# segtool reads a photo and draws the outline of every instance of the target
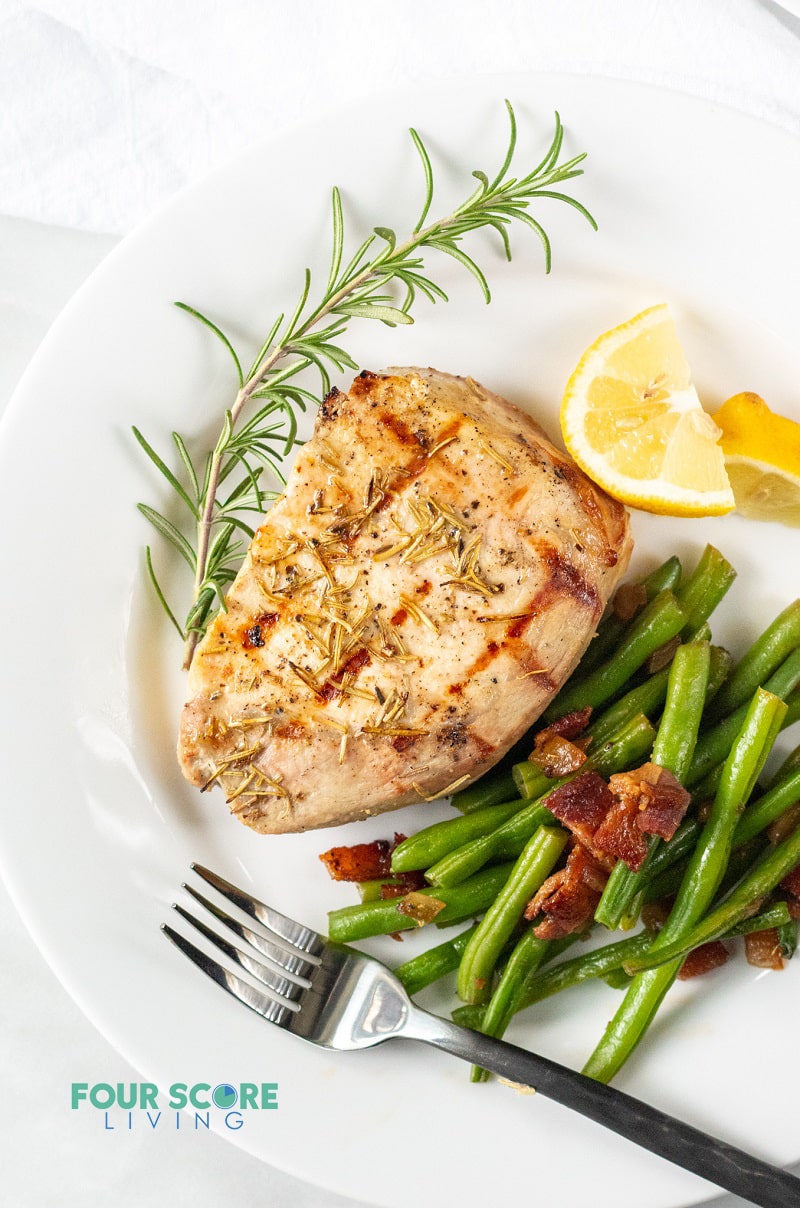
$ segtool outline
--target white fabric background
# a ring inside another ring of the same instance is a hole
[[[751,111],[800,134],[800,20],[769,0],[484,0],[194,0],[0,0],[0,408],[59,308],[114,243],[173,194],[259,139],[340,105],[452,75],[513,70],[570,70],[666,84]],[[69,1111],[69,1084],[76,1079],[126,1081],[137,1076],[95,1031],[51,975],[0,888],[1,1011],[0,1054],[7,1089],[0,1102],[3,1202],[22,1208],[83,1204],[104,1197],[121,1208],[180,1203],[206,1208],[230,1198],[277,1208],[342,1208],[351,1203],[282,1174],[209,1135],[178,1140],[170,1134],[98,1136]]]

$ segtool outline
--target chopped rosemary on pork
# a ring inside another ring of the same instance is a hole
[[[298,301],[290,312],[278,314],[249,368],[217,323],[184,302],[175,304],[204,325],[222,342],[234,365],[238,385],[215,446],[204,454],[190,452],[190,442],[173,432],[177,472],[171,468],[136,427],[133,431],[138,443],[177,496],[186,524],[182,528],[150,505],[138,504],[143,514],[187,564],[193,577],[192,599],[181,623],[160,585],[148,546],[145,561],[156,596],[185,643],[184,668],[188,666],[217,606],[225,607],[224,591],[236,575],[244,550],[243,538],[254,534],[243,515],[262,514],[275,492],[265,488],[262,475],[268,469],[283,483],[282,465],[297,441],[297,414],[330,390],[332,373],[358,367],[338,342],[353,319],[370,318],[391,326],[412,323],[411,311],[419,293],[431,302],[448,300],[444,290],[428,273],[422,251],[437,251],[457,261],[475,277],[487,303],[492,296],[484,272],[463,247],[464,236],[488,226],[499,234],[507,260],[512,259],[508,228],[517,220],[533,230],[543,243],[546,271],[550,271],[551,249],[547,233],[528,208],[539,199],[559,200],[575,208],[595,227],[594,219],[580,202],[554,187],[581,175],[584,153],[561,160],[564,131],[558,114],[551,144],[540,163],[520,176],[511,174],[518,133],[513,107],[506,102],[511,127],[502,166],[493,178],[481,171],[472,172],[478,184],[463,202],[442,218],[427,221],[434,194],[434,178],[430,155],[416,130],[410,132],[424,172],[424,196],[419,216],[410,234],[400,241],[393,230],[378,225],[345,263],[345,224],[339,189],[332,191],[332,249],[329,274],[319,302],[311,302],[311,274],[307,269]],[[360,513],[342,521],[342,534],[361,524],[380,502],[382,485],[372,483]],[[513,473],[513,468],[497,450],[487,445],[484,451]],[[336,474],[343,469],[331,449],[324,463]],[[346,500],[350,494],[340,479],[330,480]],[[320,499],[315,509],[336,511],[336,505]],[[444,439],[427,454],[431,458],[451,442]],[[309,384],[306,371],[318,374],[316,393]],[[480,592],[478,575],[463,575]],[[396,541],[409,552],[413,542]]]

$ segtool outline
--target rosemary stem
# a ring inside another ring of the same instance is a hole
[[[326,317],[349,295],[384,270],[385,262],[376,267],[373,261],[359,273],[348,281],[316,310],[296,332],[288,332],[286,338],[265,355],[252,376],[240,389],[230,410],[231,428],[233,429],[242,411],[249,401],[254,391],[260,386],[279,360],[291,352],[292,340],[304,337],[318,322]],[[197,528],[197,557],[192,604],[197,602],[206,576],[208,553],[224,447],[217,446],[213,455],[203,509]],[[443,230],[455,220],[455,215],[448,219],[439,220],[410,238],[393,252],[392,258],[403,257],[420,245],[433,234]],[[188,671],[201,635],[199,629],[192,629],[187,636],[185,645],[183,669]]]
[[[183,628],[185,670],[191,666],[197,646],[208,623],[214,596],[224,605],[223,589],[234,578],[240,545],[230,539],[237,528],[253,534],[234,511],[263,511],[264,494],[256,482],[264,464],[276,469],[269,440],[278,439],[264,424],[267,415],[282,408],[290,418],[283,458],[296,440],[296,411],[314,396],[293,378],[312,367],[319,370],[324,391],[330,388],[329,366],[339,371],[355,363],[335,342],[354,318],[369,318],[392,325],[412,322],[410,311],[417,292],[432,302],[448,296],[424,271],[422,249],[437,250],[455,259],[475,277],[488,303],[490,289],[481,268],[461,246],[462,237],[481,228],[492,227],[501,237],[507,259],[512,258],[506,226],[516,220],[536,232],[544,247],[547,272],[550,266],[550,241],[540,223],[526,210],[537,195],[566,202],[597,227],[582,202],[548,187],[582,174],[582,154],[559,165],[564,130],[558,115],[549,151],[539,165],[524,177],[508,176],[516,145],[517,131],[513,108],[506,102],[510,125],[508,148],[500,172],[491,180],[482,172],[473,173],[479,185],[450,213],[424,225],[433,197],[433,171],[428,153],[415,131],[410,132],[423,164],[426,193],[417,226],[401,244],[392,231],[378,226],[362,244],[344,270],[340,269],[345,238],[339,190],[333,190],[333,248],[327,284],[317,308],[309,298],[312,274],[306,270],[305,283],[292,314],[279,316],[259,350],[256,363],[246,377],[234,345],[214,321],[185,303],[176,303],[216,334],[234,360],[239,387],[215,447],[205,455],[203,474],[198,473],[181,435],[172,434],[190,483],[189,491],[136,431],[140,445],[191,513],[196,536],[194,551],[179,527],[150,507],[139,505],[147,518],[193,567],[192,601]],[[239,470],[240,480],[226,499],[218,499],[221,483]],[[236,428],[248,403],[267,399],[253,418]],[[392,282],[405,289],[405,298],[394,305],[391,292],[385,292]],[[384,241],[382,248],[368,258],[376,237]]]

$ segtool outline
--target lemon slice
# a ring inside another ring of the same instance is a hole
[[[742,515],[761,520],[776,520],[789,525],[800,526],[800,424],[772,412],[761,397],[745,391],[730,398],[715,415],[714,419],[722,431],[721,445],[738,510]]]
[[[662,304],[648,309],[601,336],[587,349],[567,384],[561,408],[562,431],[569,452],[587,474],[613,496],[627,504],[655,513],[688,516],[720,515],[733,509],[735,500],[725,471],[719,428],[701,406],[668,307]]]

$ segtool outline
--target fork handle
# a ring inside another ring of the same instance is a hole
[[[800,1204],[800,1180],[793,1175],[681,1121],[629,1095],[543,1057],[506,1042],[464,1028],[414,1007],[401,1034],[423,1041],[507,1079],[534,1088],[539,1093],[583,1115],[656,1154],[763,1208],[786,1208]]]

